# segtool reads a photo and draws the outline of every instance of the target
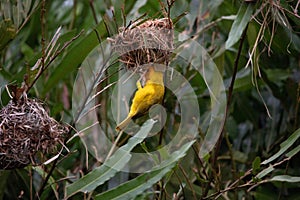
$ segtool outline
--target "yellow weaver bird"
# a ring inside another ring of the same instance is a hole
[[[142,87],[140,82],[138,80],[137,85],[137,90],[132,101],[132,105],[131,105],[129,114],[128,115],[121,123],[117,125],[116,130],[119,131],[125,128],[133,117],[144,114],[150,109],[152,105],[162,102],[165,90],[163,80],[163,76],[164,76],[163,72],[159,71],[155,71],[154,67],[152,66],[151,65],[145,75],[145,79],[146,81],[144,87]]]

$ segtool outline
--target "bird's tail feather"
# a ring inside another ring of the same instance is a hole
[[[116,130],[119,131],[124,130],[122,129],[126,128],[126,126],[130,123],[131,117],[127,117],[127,118],[122,121],[122,122],[117,125]]]

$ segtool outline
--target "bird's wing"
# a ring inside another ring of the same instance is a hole
[[[160,103],[163,97],[164,93],[164,87],[156,87],[153,85],[147,85],[136,93],[132,106],[136,108],[139,112],[138,113],[142,114],[148,111],[151,106],[157,103]]]

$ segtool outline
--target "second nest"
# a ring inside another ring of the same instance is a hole
[[[36,154],[39,152],[41,156],[48,153],[56,152],[56,148],[59,143],[63,143],[63,139],[67,131],[67,127],[65,127],[50,117],[48,113],[44,108],[42,103],[38,100],[24,98],[16,102],[12,100],[4,107],[0,111],[0,169],[9,169],[22,168],[30,164],[40,164],[41,158]]]
[[[122,27],[119,34],[113,38],[110,38],[114,51],[120,54],[120,61],[124,63],[129,70],[136,71],[143,71],[142,66],[145,64],[153,63],[164,64],[168,64],[171,53],[173,49],[173,40],[174,36],[173,31],[173,25],[171,20],[167,18],[163,18],[161,19],[149,20],[137,25],[135,25],[139,23],[136,23],[126,28]]]

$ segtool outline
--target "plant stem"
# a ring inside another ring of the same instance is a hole
[[[57,163],[59,159],[58,158],[54,160],[50,170],[42,184],[39,190],[36,194],[35,199],[38,199],[36,200],[40,199],[41,196],[43,192],[45,187],[46,187],[47,183],[51,176],[53,172],[57,165]]]
[[[217,159],[221,144],[224,134],[225,130],[225,126],[229,111],[229,109],[231,104],[234,86],[238,69],[239,60],[241,55],[243,44],[244,40],[245,40],[248,27],[248,25],[247,25],[240,39],[240,41],[236,58],[234,62],[234,65],[232,77],[230,85],[228,89],[227,103],[225,113],[225,117],[222,129],[222,131],[221,135],[220,135],[214,150],[212,158],[212,170],[218,171],[217,164]],[[217,173],[211,173],[209,183],[213,178],[213,174],[219,174]],[[206,196],[208,192],[209,186],[208,188],[207,186],[206,191],[204,191],[204,196]]]
[[[42,36],[41,41],[42,50],[41,63],[42,69],[46,68],[45,67],[45,14],[46,10],[45,6],[46,4],[46,0],[43,0],[41,4],[41,12],[40,16],[41,24],[41,38]]]

